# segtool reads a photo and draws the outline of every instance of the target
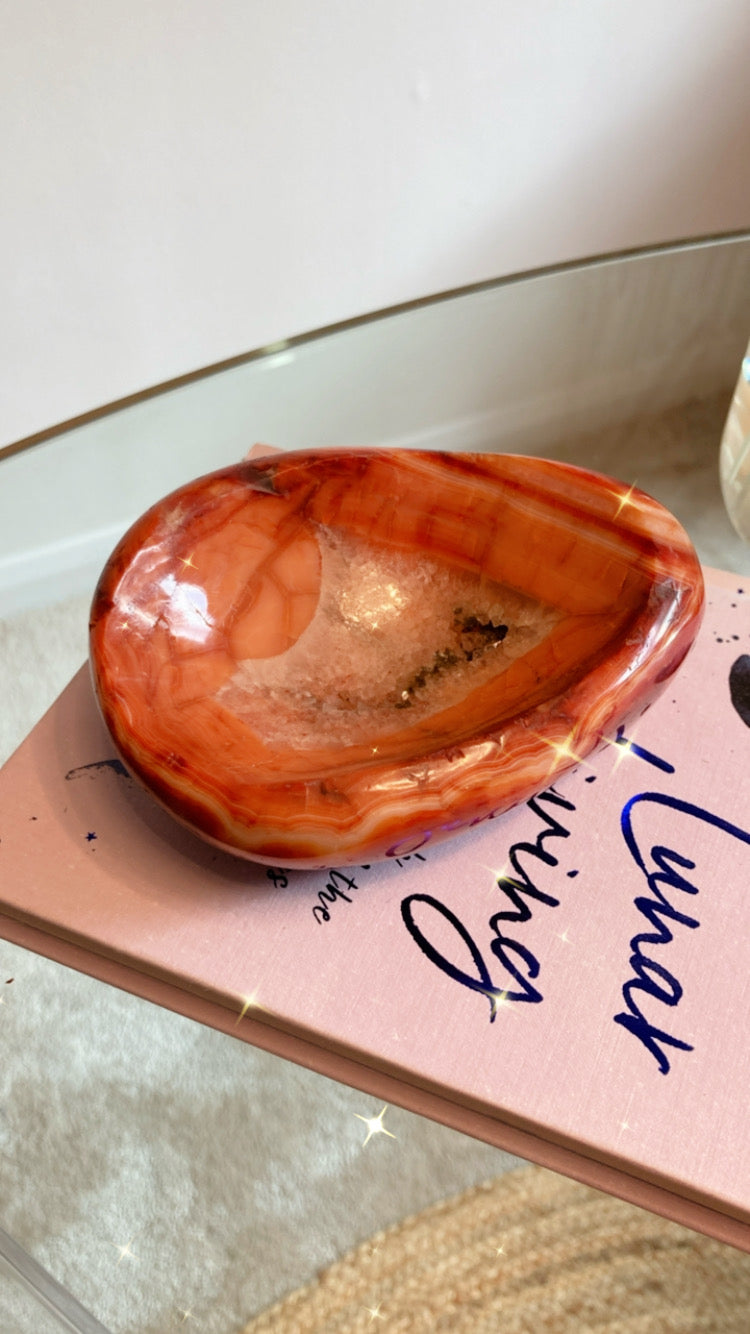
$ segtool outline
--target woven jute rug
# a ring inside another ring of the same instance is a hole
[[[680,1334],[709,1331],[719,1334],[750,1334],[750,1256],[538,1168],[522,1168],[437,1206],[377,1235],[322,1273],[317,1281],[296,1292],[250,1322],[242,1334],[434,1334],[434,1330],[462,1334],[587,1334],[588,1330],[613,1334]]]

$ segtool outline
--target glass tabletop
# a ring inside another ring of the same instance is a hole
[[[94,412],[72,423],[1,449],[3,511],[0,533],[0,615],[88,590],[122,530],[150,504],[186,480],[239,459],[255,441],[289,449],[369,444],[448,449],[592,455],[592,443],[582,438],[610,426],[723,392],[739,369],[750,323],[749,242],[745,235],[647,251],[503,279],[384,312],[257,351]],[[621,471],[630,475],[634,446],[618,450]]]
[[[0,715],[0,759],[5,759],[85,657],[87,602],[102,563],[126,526],[154,500],[193,476],[235,461],[257,441],[285,448],[367,444],[543,454],[595,468],[650,491],[678,515],[706,563],[744,573],[750,562],[723,509],[717,471],[720,436],[750,328],[750,235],[645,251],[499,280],[295,338],[152,390],[0,451],[0,597],[3,705]],[[60,1327],[150,1334],[183,1328],[226,1334],[377,1229],[513,1165],[508,1155],[393,1107],[382,1124],[391,1130],[366,1144],[363,1121],[381,1111],[367,1097],[0,941],[0,1224],[17,1250],[0,1268],[0,1328],[14,1334]],[[33,1299],[47,1283],[45,1315]]]

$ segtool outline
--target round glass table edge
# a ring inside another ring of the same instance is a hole
[[[359,328],[420,310],[511,287],[522,283],[649,258],[741,243],[750,241],[750,228],[655,243],[591,256],[571,259],[474,282],[401,302],[286,337],[172,377],[90,409],[0,447],[0,461],[108,416],[203,380],[267,358]]]

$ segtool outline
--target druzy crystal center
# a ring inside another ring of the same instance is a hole
[[[320,526],[316,535],[322,559],[317,611],[293,645],[274,657],[244,659],[216,697],[274,749],[319,750],[320,746],[358,746],[373,738],[373,754],[379,753],[378,739],[398,737],[407,722],[423,721],[466,699],[478,684],[500,679],[510,663],[538,645],[560,617],[556,611],[478,574],[458,569],[423,554],[410,555]]]

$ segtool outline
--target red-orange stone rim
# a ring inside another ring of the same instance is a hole
[[[652,702],[687,654],[700,624],[704,595],[701,569],[687,535],[671,514],[643,493],[586,470],[523,456],[442,454],[397,450],[328,451],[279,454],[223,470],[185,485],[144,514],[122,539],[101,575],[92,606],[90,644],[94,687],[104,719],[127,767],[171,813],[205,839],[250,859],[290,868],[363,863],[416,850],[491,818],[535,794]],[[321,597],[320,533],[324,530],[384,552],[413,553],[556,608],[557,621],[541,643],[439,711],[353,745],[286,746],[269,741],[223,703],[244,659],[279,659],[312,632]]]

